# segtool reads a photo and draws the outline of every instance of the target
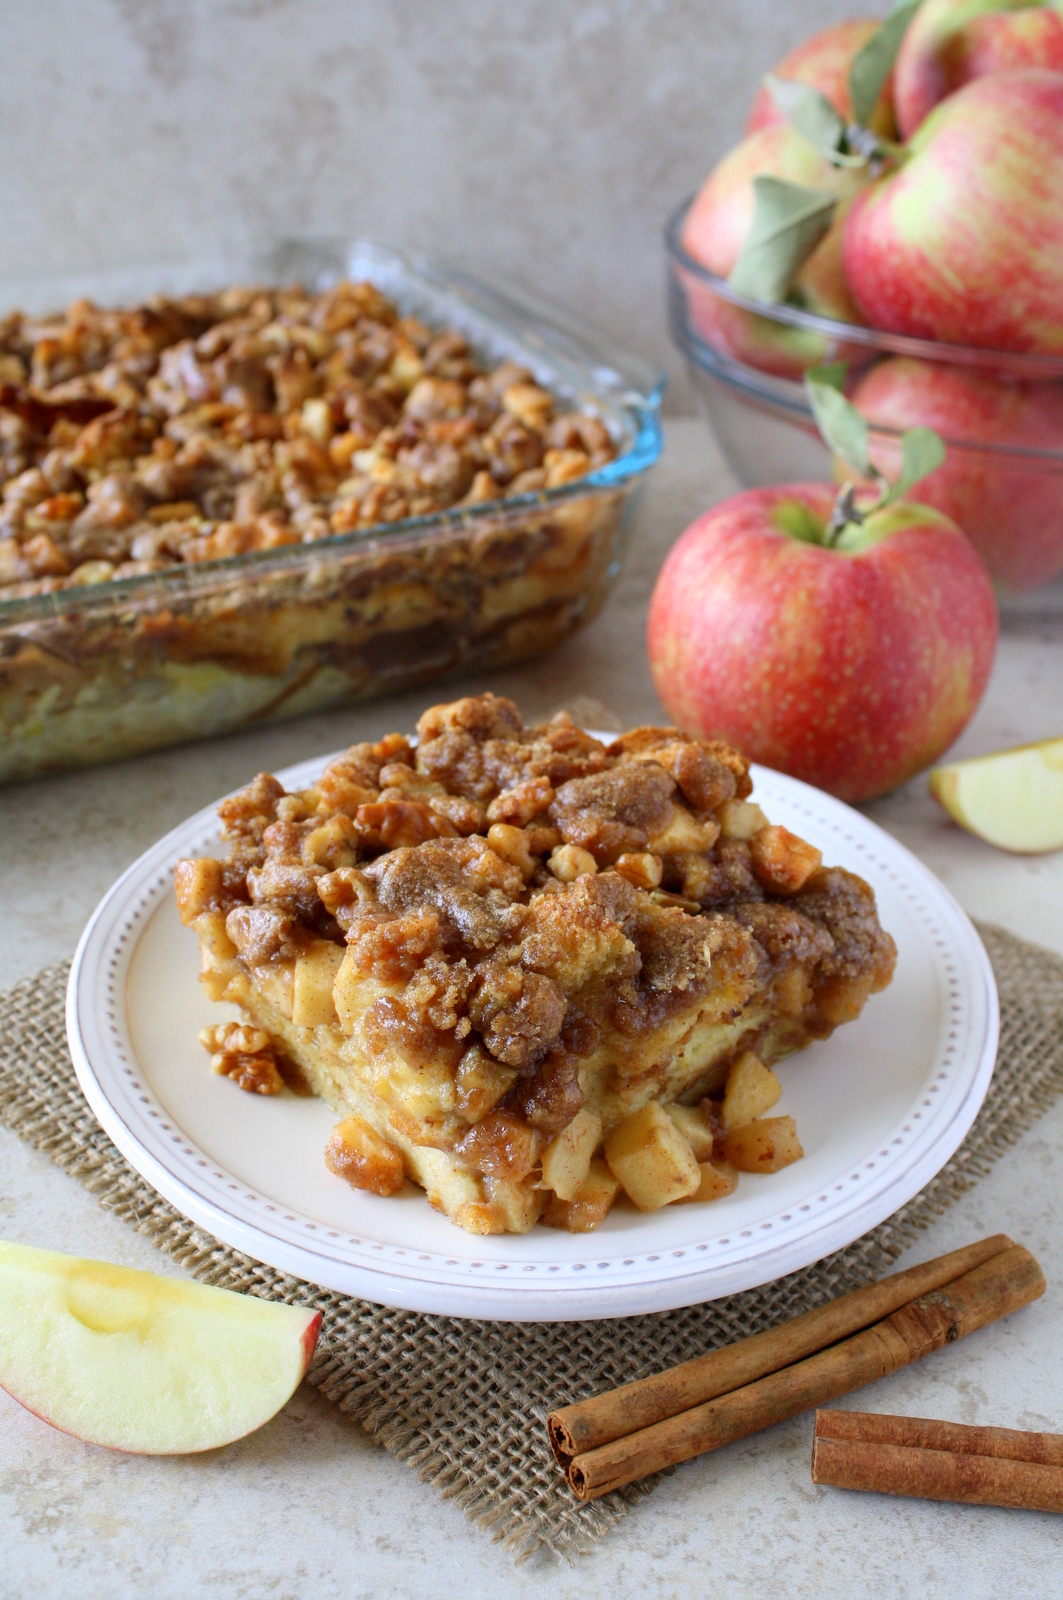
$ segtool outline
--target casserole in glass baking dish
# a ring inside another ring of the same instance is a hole
[[[401,689],[460,667],[502,668],[548,649],[596,615],[617,573],[636,486],[660,454],[660,381],[652,370],[537,306],[376,245],[295,242],[233,262],[0,287],[0,301],[27,314],[0,324],[0,447],[7,460],[0,537],[0,781],[16,780]],[[95,307],[139,306],[130,323],[108,324]],[[304,286],[304,290],[217,292],[234,283]],[[137,377],[137,350],[155,338],[157,350]],[[239,352],[265,348],[270,376]],[[100,342],[96,360],[64,351]],[[346,284],[372,284],[364,304]],[[179,338],[156,329],[165,315]],[[287,341],[281,362],[268,342]]]

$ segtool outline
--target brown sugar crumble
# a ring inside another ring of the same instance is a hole
[[[219,808],[229,859],[180,862],[174,876],[181,918],[199,933],[207,993],[242,1006],[253,1026],[208,1047],[242,1060],[269,1048],[291,1061],[344,1118],[328,1148],[329,1169],[377,1195],[395,1193],[411,1177],[451,1219],[475,1232],[523,1231],[538,1219],[582,1231],[601,1222],[622,1189],[639,1208],[731,1193],[737,1171],[774,1171],[802,1154],[791,1117],[762,1118],[782,1091],[769,1065],[854,1017],[891,978],[896,954],[866,883],[766,817],[752,799],[748,764],[735,750],[666,728],[639,728],[606,744],[563,715],[526,729],[513,702],[488,694],[432,708],[419,720],[417,744],[398,734],[355,746],[329,763],[314,787],[291,795],[265,773]]]
[[[342,282],[315,295],[302,288],[235,288],[110,311],[79,300],[58,315],[35,319],[15,312],[0,322],[0,598],[12,598],[329,537],[407,518],[564,485],[596,470],[616,454],[608,430],[596,416],[562,410],[526,368],[510,362],[486,370],[455,329],[434,329],[405,316],[369,283]]]

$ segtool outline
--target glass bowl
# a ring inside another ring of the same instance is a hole
[[[403,689],[461,667],[501,668],[547,650],[595,617],[616,577],[638,485],[661,452],[659,403],[664,381],[652,369],[537,303],[489,288],[469,277],[370,243],[291,242],[245,257],[184,267],[150,268],[102,277],[0,284],[0,313],[16,306],[31,313],[53,310],[82,295],[105,307],[134,303],[153,293],[184,294],[239,283],[301,283],[319,290],[344,277],[371,282],[407,315],[461,332],[485,364],[516,360],[570,409],[591,412],[602,420],[615,442],[616,458],[581,479],[556,487],[451,509],[323,539],[0,602],[0,782],[22,779]]]
[[[902,428],[926,422],[946,439],[947,463],[919,486],[914,495],[953,516],[985,559],[1004,603],[1023,609],[1023,598],[1053,583],[1063,571],[1063,357],[1000,352],[902,336],[819,317],[792,305],[769,306],[743,297],[687,254],[680,241],[689,200],[673,216],[666,231],[670,329],[687,362],[694,389],[731,468],[746,486],[835,478],[830,454],[817,433],[801,379],[810,366],[841,361],[848,363],[847,389],[861,404],[861,389],[884,395],[899,374],[907,374],[910,407],[913,373],[939,390],[938,410],[908,410],[901,427],[874,422],[869,431],[870,454],[889,475],[898,462]],[[1009,439],[971,437],[941,409],[941,384],[976,396],[983,409],[998,394],[1010,411]]]

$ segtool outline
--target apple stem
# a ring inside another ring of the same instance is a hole
[[[879,156],[883,150],[884,142],[870,129],[856,122],[847,125],[845,132],[845,143],[848,150],[853,154],[862,156],[869,161]]]
[[[859,123],[851,123],[845,129],[844,142],[846,151],[853,156],[860,157],[867,166],[872,177],[877,177],[907,156],[907,146],[886,139]]]
[[[824,544],[827,549],[835,548],[846,527],[851,524],[861,525],[866,518],[855,503],[856,485],[850,482],[843,486],[835,500],[830,520],[825,531]]]

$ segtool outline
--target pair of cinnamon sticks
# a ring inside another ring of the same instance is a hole
[[[547,1422],[551,1448],[577,1497],[586,1501],[810,1409],[885,1375],[1029,1303],[1045,1292],[1045,1278],[1032,1254],[1003,1235],[997,1235],[871,1284],[772,1329],[664,1372],[551,1413]]]

